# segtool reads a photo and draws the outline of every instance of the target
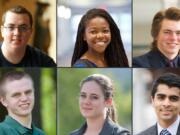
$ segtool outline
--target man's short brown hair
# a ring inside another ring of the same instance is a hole
[[[8,81],[10,82],[15,80],[19,80],[23,78],[27,78],[31,80],[32,80],[31,76],[28,74],[22,71],[11,71],[6,73],[5,73],[2,77],[0,81],[0,96],[4,97],[6,94],[6,89],[5,91],[4,87]]]
[[[16,13],[17,14],[27,14],[28,15],[31,27],[32,27],[33,23],[33,20],[32,15],[27,9],[22,6],[18,5],[19,6],[16,6],[7,10],[3,15],[2,18],[2,24],[4,24],[5,23],[6,15],[8,12]]]

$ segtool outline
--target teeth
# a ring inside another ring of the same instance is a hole
[[[104,42],[97,42],[98,45],[104,45]]]

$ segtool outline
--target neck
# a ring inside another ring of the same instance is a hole
[[[107,65],[106,61],[104,57],[104,53],[101,54],[97,53],[93,53],[89,51],[88,51],[80,58],[84,59],[87,59],[94,63],[99,67],[107,67]]]
[[[86,133],[89,132],[93,133],[91,132],[98,133],[99,134],[104,124],[105,120],[106,119],[102,116],[103,117],[93,118],[87,118],[86,120],[87,124],[87,128]]]
[[[172,60],[179,54],[172,53],[168,53],[170,54],[165,53],[161,50],[159,49],[159,50],[168,60]]]
[[[167,128],[173,124],[176,120],[178,117],[175,118],[171,120],[165,120],[167,121],[163,120],[160,120],[158,121],[159,125],[163,128]]]
[[[9,117],[10,116],[22,125],[27,128],[31,129],[32,127],[31,126],[32,122],[32,118],[31,114],[27,116],[19,116],[12,114],[9,113]]]
[[[26,47],[19,48],[15,49],[9,48],[10,47],[3,42],[1,49],[2,51],[3,56],[10,62],[14,64],[16,64],[20,62],[24,56],[25,55]]]

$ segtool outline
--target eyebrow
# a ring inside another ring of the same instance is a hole
[[[90,95],[91,95],[100,96],[94,93],[90,93]],[[85,92],[80,92],[80,94],[88,94]]]

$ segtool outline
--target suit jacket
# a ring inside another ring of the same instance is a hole
[[[138,134],[136,135],[158,135],[157,126],[157,124],[153,125],[153,126]],[[179,122],[178,131],[177,129],[177,134],[175,135],[180,135],[180,124]]]
[[[166,59],[165,56],[164,56],[157,50],[153,50],[149,52],[141,56],[140,56],[133,58],[133,67],[137,67],[150,68],[161,68],[168,67],[168,64]],[[180,56],[177,56],[176,60],[175,60],[177,68],[178,67],[180,67]]]
[[[130,132],[126,129],[121,127],[113,122],[109,119],[106,119],[106,120],[101,131],[99,135],[130,135]],[[71,135],[83,135],[87,127],[87,126],[86,122],[81,128],[74,131],[69,134]]]

